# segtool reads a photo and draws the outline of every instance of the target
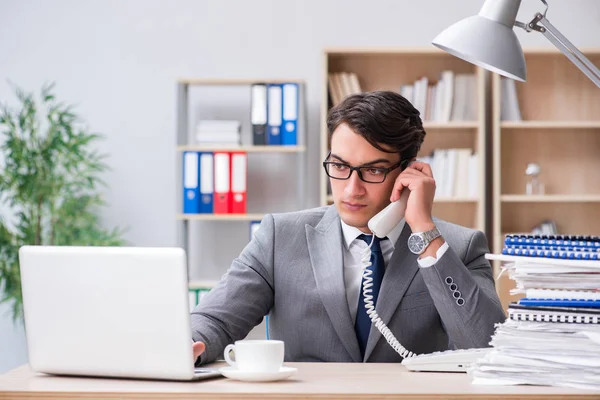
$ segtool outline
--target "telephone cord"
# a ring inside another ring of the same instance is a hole
[[[403,346],[399,342],[391,331],[381,319],[376,312],[373,302],[372,287],[373,285],[372,270],[367,268],[371,265],[370,258],[371,248],[374,238],[363,253],[361,261],[363,266],[363,294],[366,311],[372,322],[393,349],[405,359],[416,356],[416,354],[408,350]]]

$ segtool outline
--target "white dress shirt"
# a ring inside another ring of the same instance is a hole
[[[352,319],[354,321],[356,317],[359,296],[361,285],[363,267],[361,261],[363,253],[368,247],[367,243],[357,237],[364,233],[357,228],[348,225],[341,221],[343,236],[343,261],[344,265],[343,269],[346,295]],[[398,239],[404,227],[405,223],[403,218],[398,225],[392,230],[385,240],[380,240],[380,244],[386,268],[394,251],[394,246]],[[435,258],[430,256],[418,260],[419,266],[423,268],[429,267],[435,264],[445,252],[448,247],[446,242],[437,250]]]

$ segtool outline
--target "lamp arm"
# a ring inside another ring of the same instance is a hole
[[[586,57],[557,29],[547,20],[545,14],[537,13],[532,21],[527,25],[516,21],[515,26],[521,27],[527,31],[535,30],[541,33],[573,63],[600,89],[600,70]]]

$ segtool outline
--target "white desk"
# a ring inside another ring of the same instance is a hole
[[[28,366],[18,368],[0,377],[0,399],[153,399],[297,399],[370,399],[374,398],[393,399],[524,399],[600,399],[600,393],[563,388],[536,386],[475,386],[470,383],[470,379],[465,373],[420,373],[408,372],[403,366],[396,364],[285,363],[298,369],[297,374],[283,381],[268,383],[245,383],[224,378],[194,382],[175,382],[44,376],[32,373]]]

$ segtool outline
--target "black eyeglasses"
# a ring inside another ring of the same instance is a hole
[[[353,171],[356,171],[361,180],[368,183],[380,183],[384,182],[388,174],[395,169],[399,167],[405,168],[406,161],[402,161],[388,168],[375,167],[371,166],[366,166],[352,167],[344,163],[329,161],[324,161],[323,166],[327,175],[333,179],[344,180],[349,179]],[[330,157],[331,152],[329,152],[326,158],[326,160]]]

